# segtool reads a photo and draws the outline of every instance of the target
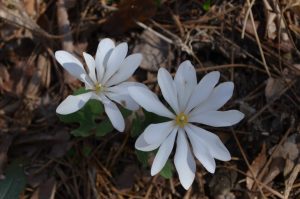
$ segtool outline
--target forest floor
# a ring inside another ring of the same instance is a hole
[[[0,198],[8,199],[21,198],[35,199],[70,198],[84,199],[101,198],[155,198],[201,198],[232,199],[272,198],[289,199],[300,198],[300,108],[300,2],[296,0],[266,0],[262,1],[248,0],[233,1],[207,0],[125,0],[121,1],[109,0],[39,0],[0,0]],[[55,51],[63,49],[72,52],[82,59],[82,52],[88,52],[94,56],[99,40],[106,37],[111,38],[118,43],[127,41],[130,53],[139,52],[144,56],[141,66],[135,73],[131,80],[142,82],[159,94],[156,78],[158,67],[164,67],[174,74],[181,61],[190,60],[195,67],[199,79],[208,72],[218,70],[221,74],[221,81],[233,81],[235,85],[234,95],[224,108],[236,108],[245,114],[245,119],[234,127],[226,128],[207,128],[219,136],[232,155],[232,160],[227,162],[217,161],[217,169],[215,174],[210,174],[197,162],[196,178],[191,188],[187,191],[181,186],[175,169],[167,180],[159,174],[153,177],[149,174],[153,157],[144,160],[144,166],[139,160],[133,144],[137,138],[132,136],[134,125],[132,117],[126,119],[126,129],[124,133],[119,133],[115,130],[103,136],[96,136],[96,132],[86,136],[75,136],[71,132],[78,124],[66,124],[61,121],[55,111],[60,102],[82,86],[80,82],[70,77],[56,61],[54,55]]]

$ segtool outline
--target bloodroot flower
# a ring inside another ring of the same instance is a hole
[[[216,86],[220,77],[220,72],[211,72],[204,76],[201,81],[197,84],[196,72],[190,61],[185,61],[180,65],[176,74],[174,80],[166,69],[160,68],[158,72],[158,82],[163,96],[172,109],[171,111],[162,104],[154,93],[145,87],[129,87],[129,93],[134,100],[146,110],[171,119],[171,121],[149,125],[137,139],[135,146],[138,150],[145,151],[150,151],[159,148],[152,165],[151,171],[151,175],[157,174],[164,166],[172,150],[176,138],[176,150],[174,159],[174,163],[181,183],[186,190],[190,187],[195,177],[196,164],[191,151],[191,147],[195,156],[209,172],[214,173],[216,166],[215,159],[225,161],[229,161],[231,158],[230,154],[222,142],[216,135],[197,126],[192,123],[197,123],[217,127],[224,127],[234,125],[244,118],[244,114],[237,110],[221,111],[217,111],[232,97],[234,85],[232,82],[225,82]]]
[[[114,127],[119,131],[124,131],[125,126],[124,119],[120,111],[114,102],[118,103],[130,110],[137,110],[139,107],[137,103],[131,98],[127,91],[129,86],[138,85],[138,83],[130,82],[124,82],[131,76],[141,63],[142,58],[142,54],[133,54],[127,57],[126,56],[128,49],[127,43],[122,43],[116,46],[111,39],[106,38],[100,41],[96,54],[95,59],[90,55],[84,52],[83,54],[87,67],[88,71],[87,73],[80,61],[71,54],[65,51],[57,51],[55,54],[56,59],[63,67],[66,70],[72,75],[84,83],[86,89],[90,92],[78,95],[70,95],[57,107],[56,112],[60,114],[69,114],[77,111],[85,105],[89,99],[97,99],[103,103],[105,111]]]

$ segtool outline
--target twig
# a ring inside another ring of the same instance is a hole
[[[156,35],[156,36],[170,44],[174,44],[173,41],[160,33],[154,30],[150,27],[141,22],[137,21],[136,20],[136,24],[141,27],[145,29],[146,30],[147,30]]]
[[[198,63],[201,68],[203,68],[203,65],[199,58],[196,56],[192,48],[186,44],[188,42],[183,42],[182,39],[170,31],[166,29],[159,24],[153,20],[151,20],[152,23],[166,33],[171,37],[172,37],[174,41],[174,45],[180,47],[182,51],[184,51],[193,57]],[[187,41],[188,39],[188,35],[186,40]]]
[[[262,108],[255,114],[250,118],[248,119],[248,123],[250,123],[254,121],[259,115],[263,113],[264,109],[265,110],[273,103],[278,99],[288,90],[297,82],[297,80],[293,80],[290,84],[286,85],[288,86],[286,87],[279,92],[280,93],[276,96]]]
[[[282,194],[275,190],[271,187],[270,187],[264,183],[257,179],[257,183],[270,192],[280,198],[282,199],[285,197]],[[241,170],[237,169],[238,168],[224,166],[223,167],[228,169],[233,170],[245,176],[245,177],[252,178],[250,179],[254,180],[254,178]]]
[[[292,189],[294,183],[300,171],[300,164],[298,163],[294,168],[288,180],[287,179],[286,188],[284,192],[284,199],[288,199],[289,197],[290,192]]]
[[[260,192],[263,198],[266,199],[266,196],[264,194],[260,185],[257,181],[257,179],[254,174],[254,173],[250,164],[242,147],[240,143],[234,130],[233,129],[231,130],[235,140],[238,146],[243,157],[245,162],[246,162],[248,168],[253,178],[253,179],[258,186]]]
[[[71,30],[70,26],[70,22],[68,18],[68,14],[65,5],[65,0],[57,0],[56,4],[57,6],[57,21],[59,29],[60,34],[65,34],[70,32]],[[71,52],[73,52],[74,48],[72,35],[70,34],[68,34],[63,37],[62,45],[64,50]]]
[[[293,129],[295,120],[293,119],[291,122],[291,127],[287,130],[282,138],[273,151],[268,160],[261,171],[258,177],[258,179],[262,179],[262,178],[269,167],[269,166],[271,163],[273,159],[274,154],[276,154],[279,149],[287,138]]]
[[[261,52],[261,56],[263,63],[263,64],[267,73],[270,78],[271,76],[271,74],[268,67],[265,59],[263,50],[262,49],[261,44],[256,28],[253,15],[251,7],[251,2],[250,4],[249,0],[247,0],[248,5],[250,9],[250,17],[253,28],[254,34],[259,48],[260,54]]]
[[[249,5],[246,13],[245,15],[242,31],[241,38],[244,39],[245,33],[245,31],[246,27],[250,12],[252,10],[252,6],[254,5],[255,0],[252,0],[251,4]]]
[[[92,173],[91,169],[88,169],[88,175],[90,183],[91,183],[93,192],[96,199],[99,199],[100,197],[97,190],[95,183],[95,178]]]

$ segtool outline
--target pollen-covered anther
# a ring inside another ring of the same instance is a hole
[[[188,116],[182,112],[177,115],[175,120],[177,125],[182,128],[188,123]]]
[[[99,83],[97,84],[96,84],[94,88],[96,93],[99,94],[103,89],[103,85]]]

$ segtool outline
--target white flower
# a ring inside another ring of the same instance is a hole
[[[133,54],[127,57],[126,56],[128,49],[127,43],[122,43],[116,46],[111,39],[106,38],[106,39],[101,40],[98,46],[95,59],[90,55],[84,52],[83,55],[89,72],[87,73],[80,61],[66,51],[57,51],[55,54],[56,59],[63,67],[66,70],[72,75],[84,83],[86,88],[90,92],[74,96],[75,95],[70,95],[57,107],[56,112],[60,114],[69,114],[77,111],[82,108],[89,99],[96,99],[101,101],[104,105],[105,111],[114,127],[119,131],[124,131],[125,126],[124,119],[120,111],[114,102],[116,102],[122,105],[129,110],[137,110],[139,107],[137,103],[132,99],[128,93],[127,88],[128,86],[139,85],[139,83],[129,82],[124,82],[131,76],[141,63],[142,58],[142,54]]]
[[[230,154],[222,142],[216,135],[197,126],[191,123],[197,123],[217,127],[231,126],[239,122],[245,115],[238,110],[218,111],[231,97],[233,93],[234,84],[231,82],[225,82],[216,86],[219,80],[220,72],[211,72],[204,76],[201,81],[197,84],[196,72],[190,61],[185,61],[180,65],[176,74],[174,80],[166,69],[160,68],[158,72],[158,82],[163,96],[173,110],[171,111],[164,106],[153,92],[146,88],[142,87],[129,87],[129,92],[132,98],[146,110],[171,119],[171,121],[149,125],[136,141],[135,146],[138,150],[145,151],[150,151],[159,148],[152,165],[151,171],[151,175],[157,174],[164,166],[173,148],[177,134],[176,149],[174,163],[181,183],[186,190],[190,187],[195,177],[196,164],[191,151],[190,145],[196,157],[209,172],[214,173],[216,166],[215,159],[225,161],[229,161],[231,158]]]

